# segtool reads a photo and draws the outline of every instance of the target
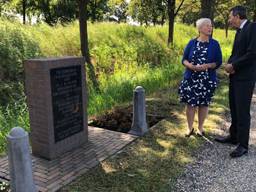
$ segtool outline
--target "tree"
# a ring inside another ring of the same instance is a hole
[[[169,21],[168,40],[168,45],[173,43],[173,39],[174,27],[175,7],[175,0],[168,0],[168,15]]]
[[[28,13],[26,13],[30,11],[30,9],[32,1],[30,0],[3,0],[0,4],[2,10],[2,4],[6,6],[3,6],[6,10],[6,11],[11,13],[18,14],[22,15],[23,24],[26,24],[26,17]]]
[[[38,0],[34,1],[34,6],[39,16],[43,16],[43,20],[50,25],[54,25],[59,22],[62,23],[64,23],[72,21],[78,18],[78,9],[76,1],[72,0]]]
[[[162,24],[162,26],[164,22],[166,17],[166,9],[167,5],[166,0],[134,0],[130,2],[129,11],[129,12],[133,19],[138,21],[142,24],[146,24],[147,25],[152,24],[156,25],[157,24]]]
[[[27,3],[26,5],[26,0],[22,0],[22,10],[23,20],[23,24],[26,24],[26,7]]]
[[[78,18],[79,13],[79,9],[77,5],[77,1],[71,0],[34,0],[34,8],[37,10],[38,16],[43,16],[43,20],[50,25],[54,25],[57,23],[63,23],[70,22]],[[109,10],[109,9],[107,5],[107,0],[88,0],[87,3],[87,19],[91,18],[92,22],[104,20],[103,19],[104,14]]]
[[[254,0],[246,0],[245,3],[245,7],[247,8],[249,15],[250,16],[251,16],[253,21],[256,22],[256,1]]]
[[[156,3],[152,3],[152,22],[154,25],[159,24],[163,25],[165,22],[167,13],[166,8],[166,1],[160,0],[156,1],[152,0],[152,1]]]
[[[129,10],[130,16],[131,14],[132,19],[138,21],[141,25],[145,23],[147,26],[150,21],[150,10],[148,4],[146,0],[145,1],[141,0],[135,0],[130,2]]]
[[[98,21],[102,21],[103,20],[103,16],[110,10],[107,3],[107,0],[89,0],[87,4],[88,4],[87,15],[89,19],[90,17],[92,22]]]
[[[216,15],[215,19],[215,23],[219,25],[218,27],[224,28],[225,30],[225,34],[227,38],[228,36],[229,22],[228,22],[230,11],[231,8],[239,4],[244,4],[244,1],[242,0],[233,1],[227,0],[214,0],[216,1],[215,8],[217,14]]]
[[[186,0],[181,0],[179,5],[177,9],[175,11],[175,8],[176,0],[135,0],[131,2],[131,5],[130,12],[133,18],[140,22],[141,24],[145,23],[147,26],[149,23],[158,24],[163,24],[165,20],[166,16],[166,11],[167,9],[168,21],[169,19],[168,38],[168,45],[172,43],[173,43],[174,23],[175,18],[177,15],[182,6],[185,1]]]
[[[73,0],[60,0],[55,4],[53,4],[52,9],[53,7],[52,13],[52,17],[55,23],[58,22],[65,23],[70,22],[78,18],[78,14],[79,10],[77,7],[77,3]]]
[[[184,0],[182,0],[176,11],[175,10],[175,5],[176,1],[174,0],[168,0],[168,10],[169,26],[168,41],[168,45],[173,43],[174,26],[174,22],[175,18],[177,15],[184,2]]]
[[[127,4],[126,0],[110,0],[108,1],[108,5],[110,9],[110,10],[108,14],[110,16],[116,16],[114,17],[118,18],[118,22],[125,22],[127,21],[128,13],[128,2]]]
[[[210,18],[212,21],[214,17],[214,10],[215,0],[201,0],[201,17],[204,18]]]
[[[218,18],[223,25],[224,23],[225,32],[227,38],[228,36],[228,31],[229,25],[228,21],[230,12],[230,9],[233,5],[232,1],[228,0],[216,0],[216,5],[215,9],[218,16],[217,15],[216,19],[218,22]]]
[[[181,8],[180,7],[179,15],[177,15],[178,19],[183,23],[190,24],[194,24],[194,26],[196,21],[199,17],[200,19],[200,7],[201,9],[200,1],[196,0],[185,0],[183,4]]]
[[[91,61],[90,56],[88,43],[88,39],[87,22],[87,9],[88,1],[90,0],[79,0],[79,20],[80,32],[81,50],[82,54],[85,58],[87,64],[88,70],[89,78],[92,82],[94,87],[98,92],[99,90],[99,86],[96,78],[95,71],[94,67]]]

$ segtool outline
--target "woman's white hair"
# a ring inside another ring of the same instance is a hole
[[[199,31],[201,27],[205,24],[212,24],[212,23],[211,19],[207,18],[201,18],[196,21],[196,26]]]

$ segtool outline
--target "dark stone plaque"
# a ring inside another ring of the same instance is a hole
[[[67,67],[59,68],[55,68],[50,70],[51,83],[52,97],[53,115],[54,125],[54,131],[55,143],[73,135],[79,132],[83,131],[83,116],[82,89],[82,81],[81,66],[80,65],[76,66]]]

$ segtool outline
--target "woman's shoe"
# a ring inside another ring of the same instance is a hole
[[[194,134],[194,128],[192,128],[192,130],[187,134],[185,134],[185,137],[189,137]]]
[[[202,133],[199,133],[195,134],[199,137],[201,137],[205,136],[205,132],[203,131]]]

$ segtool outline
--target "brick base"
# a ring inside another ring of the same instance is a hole
[[[66,153],[60,157],[54,160],[50,161],[36,157],[32,155],[33,172],[36,186],[42,192],[52,192],[56,191],[73,180],[101,162],[118,151],[137,138],[136,136],[131,135],[107,130],[93,127],[89,127],[89,142],[81,147],[75,150]],[[0,158],[0,179],[10,181],[9,173],[8,162],[8,157]]]

